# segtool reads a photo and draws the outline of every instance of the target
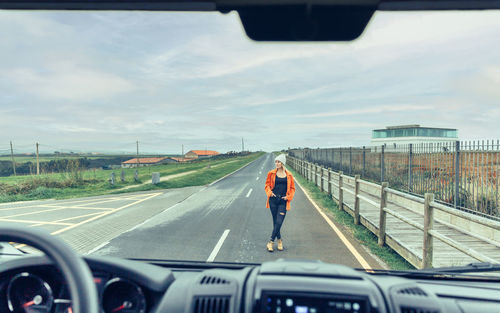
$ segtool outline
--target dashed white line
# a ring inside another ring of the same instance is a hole
[[[252,192],[254,190],[251,188],[248,192],[246,196],[248,198]]]
[[[256,180],[260,179],[258,178],[260,177],[256,177]]]
[[[227,237],[230,231],[229,229],[226,229],[220,238],[206,262],[213,262],[223,244],[223,243]]]

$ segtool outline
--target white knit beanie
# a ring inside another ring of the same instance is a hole
[[[281,154],[279,155],[275,158],[275,162],[276,160],[281,162],[284,166],[286,163],[286,156],[285,154]]]

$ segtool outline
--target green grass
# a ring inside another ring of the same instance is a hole
[[[67,159],[69,160],[85,158],[90,159],[106,159],[119,157],[123,157],[125,155],[63,155],[59,156],[55,155],[51,156],[47,155],[40,155],[39,158],[39,162],[48,162],[54,160],[60,160]],[[27,162],[31,162],[36,163],[36,156],[32,155],[20,156],[15,155],[14,157],[16,164],[24,163]],[[0,155],[0,161],[12,161],[11,155]],[[136,157],[132,155],[130,158]]]
[[[293,174],[295,179],[305,188],[317,204],[328,211],[333,217],[335,221],[342,225],[352,233],[355,239],[365,246],[375,255],[388,265],[391,269],[398,270],[405,270],[416,269],[392,249],[386,245],[382,247],[378,246],[378,240],[375,235],[362,225],[355,225],[351,215],[344,211],[339,210],[338,205],[330,197],[327,193],[323,192],[313,183],[308,181],[291,168],[287,167]]]
[[[234,162],[227,162],[220,166],[207,168],[206,166],[197,172],[184,176],[161,182],[156,185],[147,184],[126,191],[128,192],[133,191],[139,191],[160,189],[179,188],[193,186],[200,186],[208,184],[234,171],[248,163],[256,159],[262,155],[262,152],[249,157],[241,158]],[[123,191],[117,191],[118,194]]]
[[[215,160],[204,160],[191,163],[174,163],[151,166],[141,167],[137,168],[139,180],[143,180],[150,179],[152,172],[159,172],[161,176],[170,175],[192,170],[197,170],[206,167],[208,164],[215,165],[227,162],[227,159]],[[120,169],[100,170],[88,170],[82,171],[83,179],[86,180],[108,180],[112,172],[115,172],[116,180],[119,181],[122,169],[125,173],[125,178],[129,183],[133,183],[133,179],[136,168]],[[0,183],[11,184],[17,184],[30,179],[43,178],[60,181],[66,180],[68,177],[68,173],[55,173],[51,174],[31,175],[0,177]],[[235,158],[230,159],[234,160]]]
[[[133,182],[135,168],[124,169],[126,181],[121,183],[120,176],[122,169],[101,171],[92,172],[88,171],[83,174],[84,180],[64,188],[56,188],[46,187],[55,183],[63,184],[69,181],[68,174],[51,174],[36,176],[5,177],[0,179],[0,183],[23,185],[41,186],[32,189],[26,188],[25,192],[14,194],[0,193],[0,202],[22,201],[53,198],[58,199],[100,195],[114,193],[119,193],[148,190],[175,188],[190,186],[205,185],[260,157],[263,153],[255,153],[248,156],[231,158],[222,160],[204,160],[199,162],[186,164],[170,164],[138,168],[140,183]],[[158,171],[161,177],[195,170],[197,172],[191,174],[154,185],[150,184],[139,185],[143,181],[151,181],[151,174]],[[112,172],[116,174],[114,187],[108,181],[109,177]],[[139,186],[123,190],[118,190],[124,187],[137,185]]]

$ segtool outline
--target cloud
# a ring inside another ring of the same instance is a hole
[[[430,106],[414,105],[402,104],[396,104],[392,105],[386,105],[382,106],[359,109],[339,111],[324,112],[320,113],[306,114],[297,115],[297,117],[305,117],[309,118],[324,117],[331,117],[349,115],[363,115],[376,113],[397,112],[407,112],[428,110],[433,108]]]
[[[28,93],[48,99],[85,101],[100,100],[119,94],[130,92],[135,89],[134,84],[126,80],[115,74],[93,69],[79,68],[61,68],[48,71],[38,70],[31,68],[19,68],[8,71],[6,74],[16,85],[20,93]]]

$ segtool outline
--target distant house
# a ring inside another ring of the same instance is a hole
[[[135,158],[125,161],[121,163],[121,167],[124,168],[140,167],[147,166],[162,164],[169,163],[173,163],[178,161],[165,157],[157,157],[155,158]]]
[[[185,154],[185,158],[190,159],[207,158],[215,156],[220,154],[219,152],[210,150],[191,150]]]
[[[177,162],[181,163],[191,161],[192,159],[181,157],[171,157],[169,158]]]

